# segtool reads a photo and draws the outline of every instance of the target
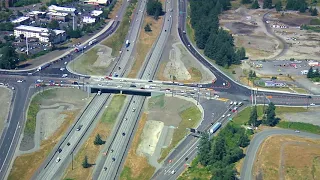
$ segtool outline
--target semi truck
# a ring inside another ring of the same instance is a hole
[[[89,46],[94,44],[94,42],[95,44],[97,40],[95,39],[91,40],[88,44]]]
[[[37,71],[40,71],[50,66],[51,64],[52,63],[47,63],[47,64],[40,66],[37,68]]]
[[[219,122],[215,123],[209,130],[209,133],[212,134],[216,132],[221,126],[222,124]]]
[[[80,46],[76,47],[74,51],[77,52],[79,52],[83,50],[84,48],[84,46]]]
[[[130,44],[129,40],[126,40],[126,47],[129,47]]]

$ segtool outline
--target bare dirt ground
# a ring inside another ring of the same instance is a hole
[[[316,140],[291,136],[272,136],[266,139],[261,146],[257,154],[255,163],[254,168],[254,177],[258,179],[271,180],[277,180],[281,177],[284,179],[319,179],[320,175],[320,163],[319,159],[320,153],[320,140]]]
[[[245,7],[241,7],[237,9],[224,12],[220,17],[220,25],[224,28],[228,30],[233,34],[235,39],[235,43],[237,47],[242,47],[246,48],[247,56],[248,54],[249,59],[264,59],[271,58],[277,55],[281,50],[280,43],[273,36],[268,33],[266,29],[262,20],[263,16],[266,12],[266,10],[249,10]]]
[[[263,16],[268,11],[259,9],[257,10],[249,10],[243,6],[235,10],[231,10],[223,13],[220,18],[221,18],[220,22],[223,27],[231,31],[235,38],[236,45],[245,47],[249,58],[254,60],[259,59],[271,59],[279,53],[283,47],[279,41],[267,31],[263,21]],[[312,59],[319,60],[319,49],[318,49],[320,38],[320,33],[310,32],[304,30],[300,30],[300,26],[303,24],[309,24],[314,17],[308,16],[291,11],[284,12],[283,16],[275,11],[271,11],[269,15],[264,16],[268,22],[267,26],[271,26],[271,30],[289,45],[288,51],[276,59],[282,60],[291,58],[300,59]]]
[[[0,113],[0,137],[3,129],[8,116],[9,108],[11,104],[12,95],[12,91],[7,88],[1,87],[0,88],[0,100],[1,104]]]
[[[282,114],[284,120],[285,118],[287,121],[296,122],[301,122],[308,123],[320,126],[320,122],[318,118],[320,115],[319,108],[309,108],[308,112],[290,113],[286,113]]]

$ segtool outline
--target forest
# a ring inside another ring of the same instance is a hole
[[[240,64],[240,60],[245,59],[245,49],[241,48],[237,49],[234,44],[234,40],[231,34],[219,27],[219,15],[223,11],[228,10],[231,6],[230,0],[200,0],[202,1],[194,0],[190,0],[190,7],[191,11],[190,15],[191,21],[191,25],[195,32],[194,34],[197,47],[200,49],[204,50],[204,54],[211,59],[215,60],[216,64],[221,66],[228,67],[234,64]]]

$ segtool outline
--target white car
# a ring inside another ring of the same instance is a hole
[[[230,117],[231,115],[232,114],[228,114],[227,117]]]
[[[295,133],[300,133],[300,131],[299,130],[295,130]]]
[[[23,80],[19,80],[16,82],[21,83],[23,82]]]
[[[315,106],[315,104],[313,103],[311,103],[310,106]]]
[[[173,170],[172,169],[171,174],[175,174],[176,172],[177,171]]]
[[[36,81],[40,83],[44,81],[40,79],[38,79],[38,80]]]
[[[66,69],[64,68],[60,68],[60,71],[64,71]]]
[[[60,157],[57,157],[56,161],[57,163],[62,159]]]
[[[132,112],[135,112],[136,108],[134,108],[133,107]]]
[[[222,115],[222,118],[226,117],[224,116],[226,115]]]
[[[233,101],[232,102],[231,100],[230,105],[233,105]]]

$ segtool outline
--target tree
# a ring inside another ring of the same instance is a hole
[[[47,9],[48,8],[44,5],[39,8],[41,11],[46,11]]]
[[[258,107],[254,106],[251,111],[250,117],[248,122],[250,126],[251,125],[255,127],[258,125],[258,121],[257,108]]]
[[[275,5],[275,6],[277,12],[282,11],[282,4],[281,0],[278,0]]]
[[[270,126],[274,126],[278,123],[278,119],[276,118],[275,109],[276,108],[274,104],[271,102],[270,102],[266,111],[267,117],[265,121],[265,125],[266,124]]]
[[[246,58],[246,52],[244,47],[240,47],[242,48],[238,49],[236,53],[238,54],[240,60],[242,60]]]
[[[199,157],[199,161],[202,165],[207,166],[210,160],[209,156],[210,154],[211,148],[211,144],[209,140],[209,136],[208,133],[203,133],[200,140],[199,145],[199,154],[198,152]]]
[[[52,21],[47,24],[47,28],[52,29],[59,29],[60,26],[59,25],[58,21],[54,20],[50,20]]]
[[[0,47],[0,68],[5,69],[14,69],[19,62],[18,57],[17,59],[17,54],[14,47],[10,44],[6,44],[8,45],[4,45],[1,49]]]
[[[149,0],[147,3],[147,14],[151,16],[154,16],[155,19],[158,19],[159,16],[162,15],[163,11],[162,7],[162,3],[160,1],[156,0]]]
[[[253,2],[250,0],[241,0],[241,4],[249,4]],[[219,1],[218,0],[218,2],[219,2]]]
[[[104,144],[104,142],[101,138],[100,134],[97,134],[94,141],[94,145],[100,145]]]
[[[82,163],[82,167],[85,168],[89,168],[90,166],[90,164],[88,162],[88,158],[89,157],[85,156],[83,162]]]
[[[221,161],[224,157],[226,154],[226,145],[225,138],[221,136],[218,136],[215,140],[213,144],[212,151],[211,149],[211,154],[209,158],[210,158],[210,164],[214,164],[214,162],[219,161]]]
[[[23,13],[19,11],[17,11],[17,16],[19,17],[23,16]]]
[[[267,9],[265,8],[271,9],[272,7],[272,0],[264,0],[263,3],[263,9]]]
[[[247,134],[246,134],[244,129],[241,129],[240,136],[238,141],[238,145],[241,147],[243,147],[243,148],[248,146],[250,143],[250,139],[249,139]]]
[[[218,168],[212,168],[212,170],[211,170],[213,174],[212,178],[210,179],[213,180],[231,180],[235,179],[235,177],[236,171],[232,165],[229,165],[229,166]]]
[[[258,1],[259,0],[254,0],[251,6],[251,9],[259,9],[260,7]]]
[[[313,67],[311,66],[308,71],[307,76],[307,78],[314,78]]]
[[[311,16],[317,16],[318,15],[318,11],[316,7],[315,7],[312,9]]]

